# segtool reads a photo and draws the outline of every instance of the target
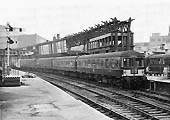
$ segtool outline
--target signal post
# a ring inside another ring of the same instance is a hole
[[[7,27],[5,28],[8,34],[7,38],[7,42],[6,55],[3,56],[6,56],[6,62],[4,61],[5,66],[3,70],[2,81],[3,86],[20,86],[21,82],[20,79],[20,77],[17,73],[17,75],[15,74],[11,74],[11,70],[10,59],[10,45],[14,43],[14,40],[9,36],[10,32],[12,32],[17,29],[20,31],[18,32],[22,32],[22,28],[18,28],[10,26],[9,22],[8,24],[7,22]]]

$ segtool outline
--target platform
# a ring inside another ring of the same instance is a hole
[[[160,82],[163,82],[170,83],[170,79],[169,79],[165,76],[149,76],[148,74],[147,79],[151,81],[152,81],[152,80]]]
[[[37,78],[22,78],[21,80],[24,84],[20,86],[16,87],[0,87],[0,120],[113,120],[89,106],[82,102],[78,100],[77,100],[60,89],[41,79],[41,78],[35,77]],[[26,73],[20,72],[20,73],[21,75]]]
[[[150,82],[149,81],[150,86],[149,84],[149,89],[154,91],[161,92],[165,93],[170,94],[170,79],[166,78],[168,77],[162,76],[147,76],[147,78]]]

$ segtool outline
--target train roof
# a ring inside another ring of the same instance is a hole
[[[103,53],[99,54],[88,55],[80,56],[79,59],[90,58],[100,58],[115,57],[145,57],[144,54],[134,51],[130,50],[126,51],[116,52],[107,53]]]
[[[156,54],[158,55],[153,55],[147,57],[149,58],[166,58],[170,57],[170,54]]]

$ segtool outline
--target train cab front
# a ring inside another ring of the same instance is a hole
[[[144,63],[145,59],[144,57],[140,57],[134,56],[132,57],[122,58],[122,63],[121,67],[122,71],[122,78],[123,86],[125,86],[130,89],[140,89],[145,87],[146,81],[147,80],[145,74],[145,67]]]

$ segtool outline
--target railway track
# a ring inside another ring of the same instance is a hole
[[[132,96],[136,95],[134,96],[139,97],[146,99],[146,98],[148,99],[149,97],[150,101],[157,102],[158,104],[165,105],[162,107],[165,107],[170,108],[170,95],[166,94],[162,94],[157,92],[152,91],[140,90],[141,91],[137,90],[133,91],[134,90],[127,91],[127,89],[125,94],[130,94],[128,95]],[[68,79],[74,81],[75,81],[81,84],[85,84],[86,86],[90,86],[102,89],[109,92],[115,91],[119,90],[120,92],[120,89],[116,89],[112,87],[107,88],[105,87],[101,87],[95,84],[88,83],[83,81],[77,80],[70,78]],[[121,92],[123,92],[126,90],[121,90]],[[54,76],[53,74],[52,76]]]
[[[117,113],[117,114],[121,114],[121,116],[125,116],[128,118],[126,119],[143,120],[149,120],[170,119],[170,110],[168,109],[162,108],[159,106],[141,100],[133,97],[132,96],[124,95],[120,93],[106,90],[88,86],[81,84],[73,83],[72,81],[70,82],[61,80],[59,81],[63,83],[71,86],[74,86],[74,88],[77,88],[85,90],[89,92],[89,94],[92,93],[97,95],[97,97],[95,97],[99,100],[97,101],[93,99],[94,101],[93,102],[101,105],[106,108],[111,110]],[[56,76],[55,78],[50,76],[44,76],[53,79],[49,81],[52,82],[54,84],[56,84]],[[66,85],[62,85],[65,86],[62,88],[66,87]],[[108,114],[108,113],[109,112],[105,113]],[[99,101],[100,99],[100,103]],[[87,96],[86,97],[87,99]]]
[[[170,98],[170,94],[166,93],[162,93],[154,91],[149,91],[149,93],[161,96],[165,97]],[[145,92],[145,91],[144,90],[144,92]]]
[[[156,92],[152,92],[148,91],[150,92],[146,91],[130,91],[134,94],[140,96],[144,96],[155,100],[159,101],[163,104],[168,105],[166,106],[170,106],[170,96],[164,94],[154,93]]]

